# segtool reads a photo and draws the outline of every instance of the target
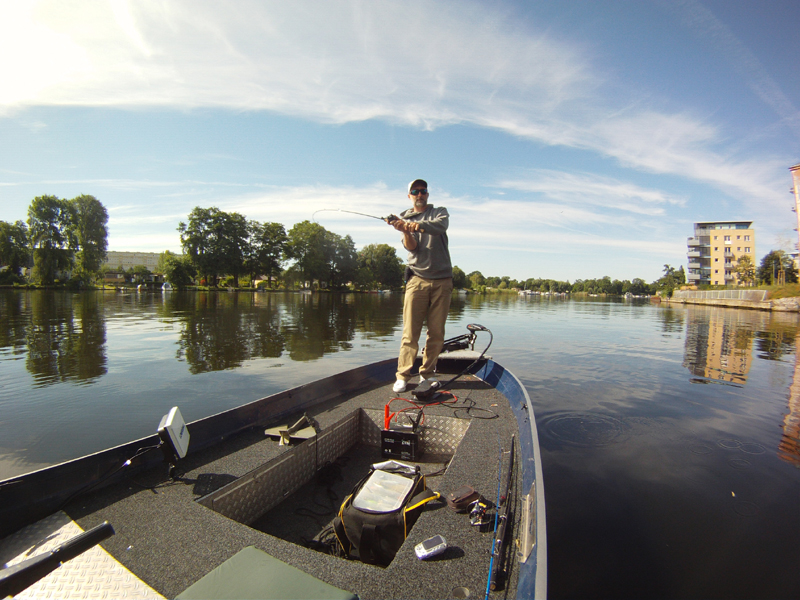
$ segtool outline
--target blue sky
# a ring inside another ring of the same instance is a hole
[[[405,258],[397,232],[379,221],[320,209],[340,208],[384,216],[407,208],[407,183],[418,176],[429,181],[431,204],[446,206],[451,214],[450,240],[453,262],[465,271],[516,278],[540,277],[574,281],[580,278],[657,279],[665,264],[686,264],[686,242],[696,221],[749,219],[756,223],[758,261],[771,249],[793,250],[797,240],[789,167],[800,162],[800,3],[795,0],[738,1],[366,2],[226,2],[122,0],[106,2],[2,2],[0,15],[0,220],[24,220],[32,198],[49,193],[63,198],[92,193],[109,209],[109,250],[181,251],[177,226],[196,205],[240,212],[248,218],[291,225],[312,217],[332,232],[352,236],[358,248],[371,243],[390,243]]]

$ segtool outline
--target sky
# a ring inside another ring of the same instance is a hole
[[[398,232],[380,221],[337,211],[343,209],[384,217],[410,207],[406,186],[417,177],[428,181],[431,204],[448,208],[451,257],[463,271],[515,278],[657,280],[666,265],[686,267],[686,242],[698,221],[752,220],[756,230],[756,262],[773,249],[793,250],[798,241],[789,167],[800,163],[800,4],[797,0],[569,1],[262,1],[210,2],[194,0],[40,1],[0,0],[0,221],[26,220],[32,198],[47,194],[65,198],[91,193],[109,210],[109,251],[182,251],[178,226],[195,207],[212,207],[287,227],[309,219],[342,236],[350,235],[357,246],[388,243],[405,259]]]

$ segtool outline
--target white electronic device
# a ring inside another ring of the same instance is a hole
[[[426,559],[435,556],[444,552],[447,547],[447,541],[440,535],[436,535],[427,539],[415,546],[414,550],[419,559]]]
[[[176,406],[171,409],[168,414],[162,418],[158,428],[158,435],[174,456],[175,460],[180,459],[186,456],[188,450],[190,435],[187,427],[178,407]]]

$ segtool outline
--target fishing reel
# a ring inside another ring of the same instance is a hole
[[[481,498],[472,502],[469,506],[469,510],[470,524],[475,527],[481,532],[485,532],[489,530],[489,527],[492,520],[492,515],[488,512],[493,508],[491,503],[481,497]]]

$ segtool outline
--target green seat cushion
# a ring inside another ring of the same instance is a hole
[[[176,598],[182,600],[211,600],[234,599],[246,600],[267,599],[306,599],[357,600],[357,596],[328,584],[292,566],[285,563],[254,547],[250,546],[245,548],[213,570],[181,593]]]

